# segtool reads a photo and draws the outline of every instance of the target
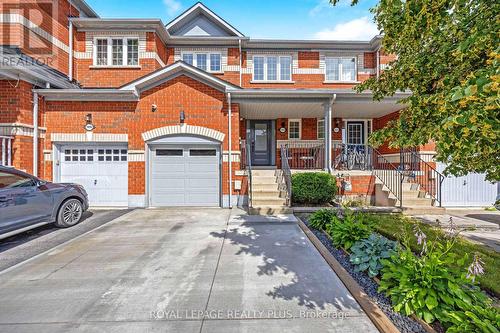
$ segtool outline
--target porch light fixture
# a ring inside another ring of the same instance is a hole
[[[93,131],[95,129],[95,125],[92,122],[92,114],[90,113],[85,116],[86,125],[85,123],[84,129],[88,132]]]
[[[182,109],[180,112],[180,122],[181,124],[185,122],[185,113]]]
[[[156,112],[158,108],[156,104],[152,104],[151,108],[151,112]]]

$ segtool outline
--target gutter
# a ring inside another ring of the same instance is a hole
[[[38,131],[39,131],[38,124],[39,105],[38,100],[38,94],[34,89],[33,92],[33,130],[34,128],[33,137],[33,174],[34,176],[38,176],[38,141],[38,136],[39,138]]]
[[[69,21],[69,76],[69,81],[72,82],[73,80],[73,23],[71,19]]]
[[[239,44],[239,69],[240,67],[239,74],[239,82],[240,88],[242,85],[242,46],[241,39],[238,40]]]

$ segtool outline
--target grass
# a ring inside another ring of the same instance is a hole
[[[461,238],[457,242],[452,251],[461,257],[465,254],[469,254],[469,264],[472,260],[473,255],[477,253],[481,258],[485,264],[485,274],[478,277],[481,288],[493,294],[498,298],[500,295],[500,254],[492,249],[482,245],[476,244]],[[374,230],[390,239],[401,241],[403,237],[404,225],[410,225],[417,221],[403,215],[385,214],[370,214],[371,219],[374,223]],[[430,225],[421,223],[420,226],[421,230],[427,235],[427,239],[432,239],[443,235],[443,231]],[[410,246],[414,252],[420,252],[420,246],[417,245],[415,237],[412,237]]]

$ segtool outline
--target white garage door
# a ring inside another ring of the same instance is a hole
[[[155,207],[166,206],[220,206],[220,151],[219,146],[211,145],[170,145],[166,146],[154,146],[151,151],[150,205]]]
[[[60,153],[60,182],[68,182],[80,184],[84,187],[89,196],[89,201],[91,206],[128,206],[128,171],[127,150],[127,146],[107,146],[99,145],[93,146],[73,145],[71,146],[62,146]]]
[[[458,177],[451,176],[445,177],[442,186],[442,196],[443,206],[448,207],[483,207],[493,205],[496,199],[498,190],[498,185],[485,180],[485,175],[483,174],[471,173],[466,176]],[[445,168],[445,164],[439,163],[437,165],[437,170],[442,173]]]

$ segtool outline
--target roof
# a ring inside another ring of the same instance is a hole
[[[71,18],[72,23],[77,29],[81,31],[104,30],[125,30],[129,31],[133,30],[138,31],[154,31],[165,43],[169,40],[170,36],[161,19],[131,19],[115,18],[111,19],[93,18]]]
[[[121,90],[130,90],[137,91],[138,95],[142,91],[149,89],[162,83],[177,77],[181,75],[185,75],[191,77],[196,80],[211,86],[221,91],[236,90],[241,89],[241,88],[227,81],[221,79],[205,71],[181,61],[178,61],[173,64],[162,68],[135,80],[119,88]]]
[[[94,88],[90,89],[34,89],[40,96],[44,96],[46,101],[55,101],[53,100],[62,101],[112,101],[127,102],[138,101],[139,98],[134,91],[122,91],[115,89],[104,89]]]
[[[88,17],[94,17],[96,18],[100,16],[87,4],[85,0],[70,0],[70,2]]]
[[[52,87],[62,88],[80,88],[77,84],[70,81],[67,75],[25,54],[18,48],[0,45],[0,76],[4,76],[10,79],[16,80],[21,78],[41,87],[45,87],[48,82]]]
[[[207,7],[201,2],[197,2],[197,3],[179,15],[166,25],[167,30],[173,35],[177,31],[188,22],[192,20],[201,15],[206,17],[219,27],[227,32],[230,36],[243,37],[245,36],[234,27],[222,18],[216,14]]]

